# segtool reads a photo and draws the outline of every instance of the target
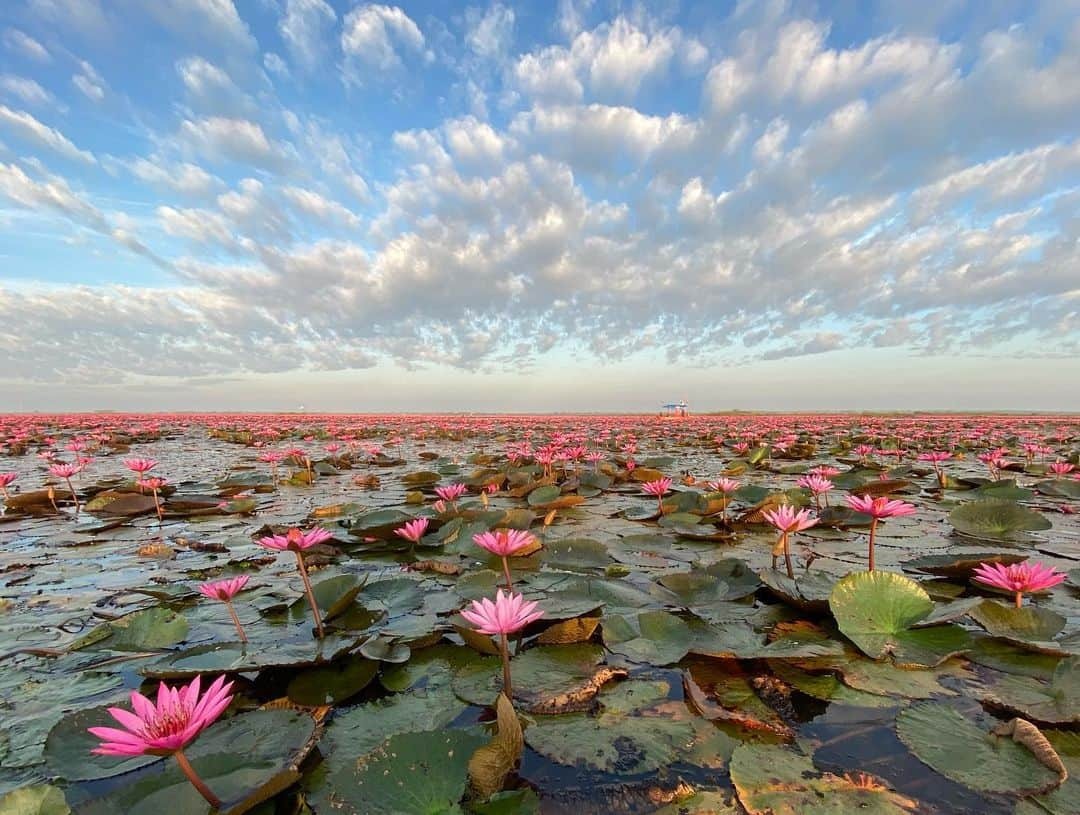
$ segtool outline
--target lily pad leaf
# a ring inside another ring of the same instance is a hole
[[[431,815],[435,813],[461,813],[460,802],[467,788],[467,769],[470,756],[487,741],[482,734],[460,730],[401,733],[391,737],[378,747],[330,773],[325,780],[328,810],[346,815]]]
[[[989,686],[982,697],[984,702],[998,708],[1003,708],[1033,721],[1054,724],[1068,724],[1080,722],[1080,657],[1070,657],[1059,662],[1049,682],[1045,683],[1038,679],[1026,676],[1003,675]]]
[[[890,790],[872,777],[860,773],[857,777],[839,776],[817,770],[810,758],[788,747],[770,745],[742,744],[735,751],[730,765],[731,778],[740,802],[751,815],[834,815],[856,812],[872,815],[905,815],[915,810],[916,802]]]
[[[675,615],[662,611],[652,611],[639,613],[636,618],[615,615],[604,618],[602,622],[604,642],[608,649],[635,662],[661,666],[677,662],[685,656],[693,639],[693,635],[687,623]]]
[[[892,572],[872,571],[852,574],[840,580],[831,593],[829,604],[841,632],[869,657],[876,659],[890,657],[899,665],[932,667],[955,655],[963,652],[970,646],[970,638],[964,629],[954,625],[938,625],[922,628],[915,627],[930,618],[935,609],[934,603],[918,583],[904,576]]]
[[[1052,525],[1051,521],[1040,513],[1009,500],[988,499],[965,503],[953,510],[949,515],[949,521],[957,531],[969,536],[983,539],[1008,541],[1023,538],[1018,533],[1050,529]]]
[[[526,743],[534,750],[555,762],[620,775],[629,775],[650,772],[670,763],[694,741],[695,731],[690,722],[659,715],[648,715],[648,711],[665,701],[670,689],[668,683],[661,681],[630,680],[611,687],[599,695],[602,711],[596,716],[579,713],[538,717],[525,732]]]
[[[13,790],[0,798],[0,815],[69,815],[71,809],[67,804],[62,789],[49,785],[40,784],[27,786]]]
[[[910,707],[898,714],[896,726],[898,736],[919,760],[950,779],[982,792],[1002,793],[1020,796],[1052,789],[1060,783],[1058,775],[1046,766],[1026,747],[1007,736],[992,735],[952,707],[941,703],[925,702]]]

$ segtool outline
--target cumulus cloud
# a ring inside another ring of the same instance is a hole
[[[90,152],[77,147],[59,131],[43,123],[27,112],[15,110],[0,104],[0,127],[14,133],[28,143],[43,147],[73,161],[89,163],[95,163],[96,159]]]
[[[180,125],[179,140],[197,153],[213,161],[229,161],[274,169],[279,169],[288,161],[283,148],[268,138],[260,124],[247,119],[222,116],[212,116],[204,118],[186,120]]]
[[[329,35],[337,19],[336,11],[324,0],[286,0],[278,28],[291,58],[297,64],[305,71],[312,71],[327,58],[329,48]]]
[[[404,65],[403,55],[423,55],[425,51],[425,37],[417,25],[400,7],[377,4],[362,4],[345,15],[341,37],[341,46],[346,56],[346,80],[362,84],[364,67],[385,71],[400,68]]]
[[[785,4],[739,5],[718,30],[700,30],[674,12],[660,20],[639,9],[611,18],[600,4],[563,1],[538,39],[507,3],[414,20],[396,6],[361,2],[340,20],[325,0],[279,2],[278,30],[296,77],[279,98],[258,65],[286,77],[285,60],[248,49],[258,73],[182,42],[175,94],[145,154],[101,161],[28,112],[0,106],[0,125],[26,157],[5,151],[0,193],[13,206],[94,231],[168,272],[173,289],[107,283],[86,289],[77,308],[49,287],[0,295],[0,317],[26,333],[33,324],[79,341],[66,360],[44,336],[18,375],[50,379],[64,369],[214,378],[235,372],[364,367],[384,360],[412,368],[435,362],[480,372],[525,365],[551,349],[606,363],[645,353],[688,366],[710,364],[721,346],[730,365],[822,355],[853,348],[890,348],[912,353],[1080,353],[1080,141],[1080,25],[1058,27],[1052,42],[1036,26],[988,25],[963,37],[902,25],[853,39],[825,19],[798,14]],[[102,168],[159,195],[150,206],[117,213]],[[309,93],[301,106],[287,96],[315,85],[334,63],[346,74],[346,111]],[[230,2],[203,9],[239,42],[251,35]],[[40,93],[4,78],[0,89],[28,106]],[[424,88],[418,112],[385,86]],[[76,160],[71,182],[45,167],[57,157]]]

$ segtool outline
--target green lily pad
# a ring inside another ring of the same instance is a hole
[[[546,541],[541,554],[541,561],[553,569],[565,569],[571,571],[590,571],[604,568],[611,563],[611,557],[603,544],[594,540],[582,538],[569,538],[555,541]]]
[[[811,613],[824,613],[828,611],[828,601],[836,581],[832,576],[817,572],[808,573],[793,579],[776,570],[764,569],[757,575],[771,592],[785,602],[803,611]]]
[[[731,761],[731,778],[740,802],[751,815],[839,815],[855,812],[877,815],[905,815],[916,809],[916,803],[888,789],[881,783],[870,784],[844,776],[838,776],[817,770],[810,758],[788,747],[770,745],[744,744],[736,749]]]
[[[1040,513],[1022,506],[1012,501],[995,499],[966,502],[949,513],[949,521],[957,531],[975,538],[1006,541],[1018,539],[1018,533],[1050,529],[1052,525],[1049,519]]]
[[[976,567],[983,563],[997,563],[1008,565],[1026,560],[1028,555],[1016,553],[984,553],[968,554],[929,555],[906,560],[901,564],[904,571],[952,577],[968,578]]]
[[[0,815],[69,815],[71,809],[67,804],[62,789],[49,785],[40,784],[27,786],[13,790],[0,798]]]
[[[548,485],[536,488],[528,494],[527,503],[532,507],[542,507],[559,499],[561,495],[561,490],[558,486]]]
[[[533,704],[545,701],[555,696],[581,688],[596,674],[604,657],[604,649],[599,645],[588,643],[532,647],[511,659],[511,670],[514,698]],[[472,662],[454,674],[452,682],[454,693],[461,699],[471,704],[489,706],[502,689],[501,659],[494,657],[487,657]]]
[[[296,782],[300,776],[297,766],[314,746],[317,729],[315,721],[308,714],[290,710],[277,709],[255,711],[216,723],[206,730],[185,752],[197,774],[224,803],[218,811],[224,815],[241,815]],[[172,759],[165,759],[139,772],[121,787],[80,807],[79,812],[88,815],[159,815],[165,811],[173,815],[208,815],[209,807]]]
[[[307,706],[336,705],[358,693],[370,684],[378,672],[378,663],[370,660],[357,657],[349,657],[344,660],[330,665],[303,670],[293,676],[288,685],[287,694],[290,699],[298,704]]]
[[[674,615],[664,611],[651,611],[638,614],[636,618],[617,615],[605,616],[602,621],[604,643],[608,649],[635,662],[661,666],[676,663],[685,656],[693,640],[693,635],[687,623]]]
[[[601,712],[595,716],[579,713],[536,717],[535,722],[525,730],[526,743],[535,751],[555,762],[618,775],[631,775],[653,771],[674,761],[693,741],[696,732],[689,722],[657,715],[646,715],[647,711],[667,699],[670,688],[665,681],[630,680],[608,688],[600,694]]]
[[[981,697],[985,703],[1008,710],[1033,721],[1054,724],[1068,724],[1080,722],[1080,657],[1070,657],[1061,661],[1057,666],[1049,682],[1026,676],[1002,675],[989,685]]]
[[[1065,626],[1067,620],[1062,616],[1051,611],[1034,606],[1026,606],[1019,609],[993,600],[985,600],[972,610],[971,617],[992,635],[1020,643],[1049,641],[1061,633]]]
[[[852,574],[840,580],[831,593],[829,604],[841,632],[869,657],[876,659],[891,657],[897,664],[924,667],[932,667],[955,655],[963,652],[970,646],[970,636],[961,628],[954,625],[935,625],[924,628],[915,627],[929,618],[936,608],[933,601],[915,581],[896,573],[873,571]]]
[[[1059,780],[1057,774],[1041,763],[1028,748],[1005,736],[992,735],[952,707],[941,703],[925,702],[913,706],[901,712],[897,717],[896,728],[898,736],[919,760],[946,777],[978,791],[1019,795],[1045,791],[1056,786]]]
[[[188,632],[188,623],[184,616],[164,607],[154,607],[134,612],[103,624],[72,644],[69,649],[75,650],[100,642],[109,650],[130,651],[148,651],[166,648],[185,639]]]
[[[816,674],[807,672],[781,661],[770,661],[769,666],[776,676],[799,691],[820,700],[859,707],[891,707],[897,704],[896,700],[889,697],[863,691],[850,687],[831,674]]]
[[[391,737],[369,752],[361,754],[327,773],[324,789],[315,800],[317,808],[319,799],[327,802],[326,810],[349,815],[424,815],[461,813],[460,803],[468,784],[467,767],[472,754],[487,741],[483,734],[461,730],[431,730],[419,732],[403,732]]]

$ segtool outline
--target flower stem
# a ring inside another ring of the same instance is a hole
[[[301,552],[295,550],[299,571],[305,587],[305,591],[312,611],[317,631],[317,637],[320,639],[324,638],[325,634],[321,618]]]
[[[507,697],[507,699],[512,701],[512,688],[510,668],[510,660],[507,637],[504,633],[500,635],[500,650],[503,666],[503,692]]]
[[[869,535],[868,566],[869,571],[875,571],[875,534],[878,521],[875,517],[871,522]]]
[[[782,536],[785,562],[787,574],[789,578],[794,579],[794,574],[791,556],[789,546],[789,535],[785,532]]]
[[[513,582],[507,556],[503,555],[502,557],[502,561],[507,590],[509,593],[513,593]]]
[[[75,505],[75,510],[77,516],[80,511],[80,504],[76,493],[74,489],[70,479],[65,479],[69,488],[71,495]]]
[[[245,643],[249,642],[234,607],[230,601],[226,600],[225,603],[229,611],[240,638],[241,642]]]
[[[1023,593],[1019,591],[1015,592],[1015,607],[1018,609],[1022,608],[1022,603]]]
[[[177,751],[174,756],[181,770],[190,782],[207,802],[215,809],[220,808],[221,802],[199,777],[190,763],[182,751]]]

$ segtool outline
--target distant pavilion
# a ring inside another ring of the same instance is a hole
[[[689,414],[687,401],[685,399],[677,403],[672,403],[666,404],[661,407],[661,416],[683,417],[687,417]]]

